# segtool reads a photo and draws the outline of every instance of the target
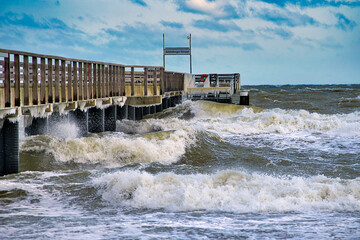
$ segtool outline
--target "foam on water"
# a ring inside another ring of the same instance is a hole
[[[43,151],[54,156],[55,160],[61,162],[68,162],[72,161],[78,163],[102,164],[111,167],[121,166],[130,163],[140,163],[159,162],[165,164],[169,164],[177,161],[185,152],[186,147],[195,142],[195,131],[191,128],[187,128],[186,130],[182,129],[170,132],[162,132],[150,133],[143,136],[130,136],[120,133],[115,133],[103,136],[99,135],[94,135],[85,138],[67,139],[62,139],[51,136],[39,136],[31,137],[21,145],[21,151]]]
[[[220,104],[208,102],[196,102],[191,105],[191,110],[195,113],[196,119],[205,129],[236,134],[248,135],[266,133],[273,133],[286,134],[295,132],[304,131],[315,133],[325,133],[335,136],[339,135],[343,137],[360,137],[360,112],[355,112],[347,114],[325,114],[311,113],[305,110],[294,110],[272,109],[264,110],[251,107],[244,107],[233,105]]]
[[[316,176],[308,178],[298,177],[291,177],[285,178],[256,174],[250,174],[240,171],[222,171],[209,175],[202,174],[188,175],[179,175],[172,173],[162,173],[157,175],[136,171],[122,171],[114,173],[106,174],[93,180],[94,185],[99,187],[103,200],[110,204],[138,208],[146,208],[157,209],[162,208],[173,211],[211,210],[243,212],[276,212],[321,210],[360,211],[360,178],[349,180],[335,179],[322,176]]]

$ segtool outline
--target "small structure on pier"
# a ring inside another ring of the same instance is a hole
[[[240,75],[238,72],[233,74],[201,74],[192,76],[189,82],[187,89],[187,97],[192,100],[204,100],[220,102],[225,103],[232,103],[232,99],[233,95],[239,91],[241,86]]]

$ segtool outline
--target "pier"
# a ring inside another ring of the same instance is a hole
[[[184,82],[192,76],[184,73],[165,71],[163,67],[155,66],[145,66],[125,65],[68,58],[24,52],[0,49],[0,176],[19,172],[19,118],[25,118],[25,131],[27,135],[39,135],[48,133],[54,124],[63,121],[70,121],[75,122],[79,130],[79,137],[86,137],[89,132],[93,133],[116,130],[116,121],[124,119],[141,120],[145,115],[157,113],[181,103],[184,92]]]

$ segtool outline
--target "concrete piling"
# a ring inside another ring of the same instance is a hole
[[[88,110],[88,131],[92,133],[95,133],[104,132],[104,109],[96,108],[97,107],[93,107],[89,109]]]
[[[149,106],[145,106],[144,108],[143,106],[143,116],[149,115],[150,113],[150,107]]]
[[[79,109],[75,109],[77,110],[71,111],[69,113],[69,121],[75,123],[78,129],[78,137],[87,137],[89,129],[88,128],[88,113]],[[50,123],[49,124],[50,126]]]
[[[142,120],[143,118],[143,107],[135,107],[135,120]]]
[[[19,172],[19,122],[17,121],[13,122],[6,118],[3,122],[0,132],[0,176],[11,174]]]
[[[26,127],[25,130],[26,135],[32,136],[33,135],[44,135],[48,133],[48,118],[46,117],[36,117],[32,119],[32,121],[31,125]]]
[[[116,106],[113,105],[108,107],[105,110],[105,127],[104,125],[105,131],[116,131],[116,124],[117,112],[116,114],[117,109]]]
[[[116,106],[117,110],[116,109],[117,113],[117,120],[120,120],[127,119],[128,113],[128,106],[126,105],[122,106]]]
[[[135,107],[129,105],[128,108],[128,114],[127,119],[129,120],[133,120],[134,122],[136,118],[135,117]]]

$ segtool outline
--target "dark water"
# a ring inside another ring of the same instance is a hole
[[[247,107],[206,102],[186,102],[140,122],[125,121],[117,123],[117,132],[91,135],[87,138],[74,139],[76,128],[71,123],[59,126],[50,136],[22,137],[20,157],[21,161],[21,173],[0,178],[0,239],[216,239],[272,239],[276,238],[313,239],[360,239],[360,85],[290,86],[247,86],[243,88],[250,90],[251,106]]]

